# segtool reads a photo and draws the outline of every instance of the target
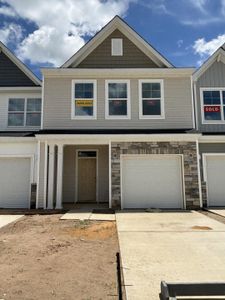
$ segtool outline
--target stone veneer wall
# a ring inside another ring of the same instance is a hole
[[[200,207],[198,176],[197,158],[196,143],[194,142],[112,142],[111,147],[111,158],[112,190],[112,207],[120,207],[121,199],[121,195],[120,184],[121,180],[120,175],[120,154],[125,154],[183,154],[185,191],[186,205],[186,209],[196,209]]]

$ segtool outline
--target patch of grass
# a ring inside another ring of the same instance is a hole
[[[84,229],[91,225],[91,221],[89,220],[77,220],[76,222],[75,220],[74,226],[75,228]]]

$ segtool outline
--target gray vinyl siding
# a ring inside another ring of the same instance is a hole
[[[45,145],[46,144],[42,143],[40,145],[40,156],[39,173],[39,178],[38,195],[38,206],[39,208],[43,208],[44,202],[44,179],[45,163],[44,158],[45,160]]]
[[[131,95],[131,120],[109,120],[105,119],[105,80],[110,79],[111,78],[99,79],[97,81],[97,120],[71,120],[71,94],[72,80],[77,78],[66,78],[45,78],[44,95],[44,121],[43,125],[44,129],[86,129],[90,128],[97,129],[108,129],[112,128],[125,129],[172,129],[193,128],[192,111],[191,84],[190,78],[164,78],[164,85],[165,119],[155,119],[139,120],[139,100],[138,79],[130,79]]]
[[[98,182],[99,198],[99,202],[109,202],[109,162],[108,158],[109,158],[108,146],[81,146],[83,145],[77,146],[68,146],[70,145],[64,147],[64,158],[63,181],[63,203],[75,203],[76,183],[76,169],[75,171],[76,165],[76,149],[89,149],[98,150]]]
[[[147,56],[132,42],[124,35],[118,30],[116,30],[110,35],[83,60],[76,68],[157,68],[158,66]],[[111,38],[123,38],[123,56],[111,56]]]
[[[209,88],[212,87],[225,88],[225,65],[224,63],[215,61],[206,71],[205,73],[201,75],[196,84],[197,109],[198,123],[200,132],[225,132],[225,124],[202,124],[201,109],[201,103],[200,88],[204,88],[205,87]]]
[[[6,92],[0,91],[0,131],[33,131],[41,129],[39,128],[41,127],[23,126],[19,126],[11,127],[13,126],[8,127],[8,103],[10,98],[41,98],[41,92],[26,92],[18,91]]]
[[[34,82],[15,65],[0,49],[0,87],[21,87],[36,86]]]

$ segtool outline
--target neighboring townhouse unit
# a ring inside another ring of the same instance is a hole
[[[202,135],[199,140],[199,147],[201,166],[201,173],[203,202],[205,206],[225,206],[225,190],[224,186],[225,180],[225,43],[194,73],[193,78],[195,101],[196,125],[197,129]]]
[[[42,208],[62,208],[67,203],[87,202],[98,203],[107,202],[109,207],[138,208],[156,207],[161,208],[197,208],[202,207],[198,153],[198,133],[192,132],[195,126],[192,90],[192,68],[176,68],[144,40],[119,17],[116,17],[110,22],[60,68],[50,68],[42,69],[43,79],[43,119],[42,128],[37,134],[39,166],[37,172],[37,199],[36,206]]]
[[[0,42],[0,208],[29,208],[32,203],[31,198],[32,184],[37,182],[37,142],[34,135],[34,131],[40,130],[41,114],[41,83],[39,79]],[[33,187],[33,193],[35,193],[35,184]]]

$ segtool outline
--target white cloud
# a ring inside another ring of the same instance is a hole
[[[10,7],[4,5],[0,7],[0,15],[4,15],[10,17],[15,17],[16,15],[15,11]],[[0,2],[1,4],[1,0]]]
[[[206,14],[207,14],[207,12],[206,7],[205,7],[208,1],[209,0],[189,0],[191,5],[192,5],[203,13]]]
[[[205,38],[201,38],[195,41],[193,45],[194,53],[200,56],[200,61],[199,59],[198,64],[201,65],[204,60],[205,60],[211,55],[220,47],[225,43],[225,34],[221,34],[223,35],[219,35],[215,38],[209,41],[206,41]]]
[[[100,0],[39,0],[35,1],[19,0],[4,0],[3,2],[10,6],[21,18],[34,22],[37,25],[38,29],[28,35],[19,45],[17,49],[17,55],[23,60],[29,59],[33,63],[44,63],[48,62],[54,65],[59,66],[78,50],[85,43],[83,36],[88,35],[92,35],[108,22],[117,14],[123,16],[129,8],[129,4],[137,0],[108,0],[104,1]]]
[[[0,27],[0,41],[4,43],[5,44],[7,44],[11,42],[16,43],[20,42],[23,36],[23,30],[21,26],[13,23],[8,23],[10,24],[5,23],[1,29]]]

